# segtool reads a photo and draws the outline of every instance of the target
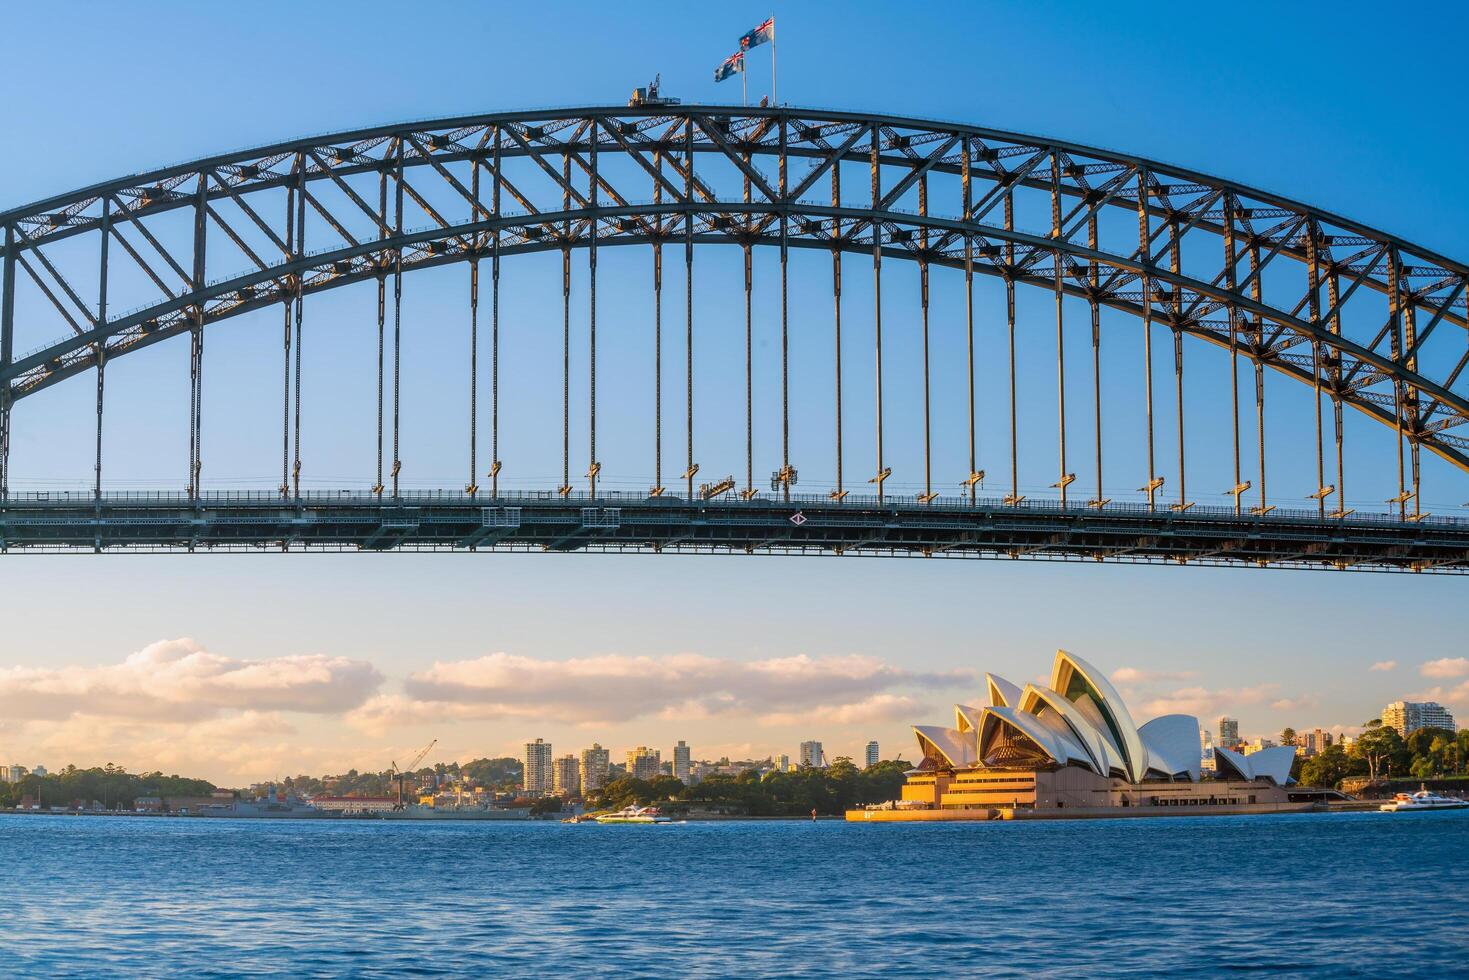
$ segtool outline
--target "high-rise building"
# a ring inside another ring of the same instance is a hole
[[[680,739],[673,750],[672,775],[686,784],[691,783],[691,758],[690,749],[684,741]]]
[[[824,753],[821,741],[804,741],[800,744],[798,756],[799,764],[804,767],[808,766],[817,768],[824,767]]]
[[[772,768],[778,772],[787,772],[790,768],[790,757],[785,754],[776,754],[772,756]]]
[[[595,742],[592,747],[582,750],[580,759],[579,778],[582,794],[590,795],[601,790],[607,784],[610,759],[610,752]]]
[[[1225,748],[1234,749],[1240,744],[1238,720],[1223,715],[1219,720],[1218,745]]]
[[[538,738],[533,742],[525,743],[525,753],[523,783],[525,793],[529,796],[543,796],[552,792],[554,786],[552,768],[552,745]]]
[[[565,755],[555,758],[552,764],[553,790],[555,795],[565,797],[579,796],[581,792],[581,783],[579,774],[578,761],[575,755],[569,753]]]
[[[1216,766],[1213,736],[1207,729],[1200,729],[1201,771],[1216,772]]]
[[[1429,727],[1456,730],[1454,719],[1449,711],[1436,702],[1418,702],[1398,701],[1384,707],[1381,714],[1381,721],[1384,726],[1392,727],[1401,735],[1406,735],[1419,729]]]
[[[865,749],[865,767],[870,768],[876,765],[880,760],[880,754],[879,743],[874,740],[868,742]]]
[[[627,751],[626,756],[627,773],[631,777],[644,780],[652,780],[660,774],[661,764],[661,755],[659,751],[643,746]]]
[[[17,764],[8,766],[0,766],[0,781],[8,783],[18,783],[28,775],[28,769],[22,765]]]
[[[38,777],[43,777],[48,775],[48,771],[44,765],[38,764],[29,773]]]
[[[1318,728],[1311,732],[1301,733],[1298,739],[1298,743],[1301,747],[1301,754],[1306,757],[1319,755],[1332,745],[1332,734]]]

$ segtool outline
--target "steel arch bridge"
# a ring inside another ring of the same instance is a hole
[[[208,549],[544,549],[761,551],[981,556],[1433,571],[1469,568],[1469,521],[1425,513],[1420,501],[1424,449],[1459,477],[1469,468],[1469,394],[1461,377],[1469,358],[1468,267],[1348,219],[1218,178],[1095,148],[945,122],[800,108],[654,105],[503,113],[379,127],[278,144],[134,175],[0,213],[0,544],[6,550]],[[399,384],[404,274],[458,262],[470,269],[468,485],[432,493],[400,487]],[[360,282],[377,285],[377,452],[375,485],[357,492],[303,491],[301,384],[309,296]],[[501,488],[499,363],[501,260],[536,251],[562,255],[563,410],[561,484],[532,491]],[[610,246],[642,246],[652,253],[654,397],[651,489],[645,493],[609,492],[597,451],[597,253]],[[281,311],[280,488],[248,494],[211,490],[203,465],[204,351],[208,326],[270,307]],[[174,490],[124,493],[104,489],[105,380],[111,361],[176,336],[189,342],[189,449]],[[694,414],[696,257],[710,245],[734,246],[744,257],[746,444],[744,476],[701,480]],[[795,249],[831,254],[831,304],[826,322],[835,377],[834,478],[824,493],[799,492],[791,448],[789,257]],[[81,375],[96,380],[96,465],[88,491],[12,493],[11,437],[27,397]],[[901,259],[921,277],[922,492],[890,494],[884,408],[883,263]],[[1020,390],[1041,382],[1016,370],[1016,286],[1055,295],[1056,468],[1046,497],[1022,494]],[[1125,423],[1146,450],[1134,500],[1108,499],[1103,480],[1102,310],[1125,313],[1139,326],[1145,413]],[[930,269],[964,279],[969,452],[957,466],[933,459],[930,444]],[[1185,353],[1211,347],[1231,383],[1232,445],[1207,448],[1233,457],[1228,506],[1195,506],[1185,431]],[[754,249],[779,254],[780,457],[767,495],[755,488],[750,297]],[[1304,385],[1314,402],[1314,486],[1287,508],[1266,491],[1266,370]],[[843,416],[843,322],[872,331],[874,453],[851,483]],[[987,496],[975,425],[975,357],[1008,362],[1008,447],[988,467],[1007,476],[1004,495]],[[570,442],[572,255],[587,260],[587,470],[574,478]],[[1065,298],[1090,310],[1089,432],[1068,418]],[[669,338],[682,334],[684,398],[664,399],[663,269],[682,260],[684,293]],[[1004,318],[1006,343],[975,354],[975,274],[1003,283]],[[1346,505],[1347,464],[1396,473],[1396,494],[1375,512]],[[1357,462],[1343,428],[1347,409],[1387,426],[1395,449]],[[870,261],[872,305],[859,313],[843,307],[843,268]],[[664,468],[664,417],[682,415],[682,459]],[[1157,445],[1156,416],[1168,414],[1177,445]],[[481,347],[489,347],[489,399],[480,395]],[[481,328],[480,292],[488,292],[488,330]],[[489,439],[477,430],[488,400]],[[131,308],[117,312],[125,280]]]

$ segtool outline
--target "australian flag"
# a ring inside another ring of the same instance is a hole
[[[760,25],[743,35],[740,40],[740,48],[742,52],[764,43],[773,42],[775,34],[774,18],[772,16]]]
[[[731,77],[735,74],[744,71],[744,54],[742,50],[727,58],[714,72],[714,81],[719,82]]]

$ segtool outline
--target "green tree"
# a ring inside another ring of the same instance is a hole
[[[1375,780],[1390,773],[1392,760],[1403,752],[1404,746],[1403,740],[1392,726],[1370,727],[1357,738],[1352,747],[1352,754],[1364,760],[1367,765],[1369,778]]]
[[[1291,727],[1287,727],[1281,731],[1280,737],[1281,745],[1286,746],[1295,746],[1297,743],[1297,734],[1295,729]]]
[[[1340,745],[1333,745],[1303,762],[1299,780],[1303,785],[1330,788],[1337,787],[1341,780],[1354,774],[1355,769],[1360,762],[1349,757]]]

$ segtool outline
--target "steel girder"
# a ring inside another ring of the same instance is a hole
[[[1231,182],[1136,157],[1019,134],[899,117],[788,108],[680,106],[585,108],[463,117],[308,138],[127,177],[0,214],[5,239],[0,256],[0,401],[4,406],[116,356],[250,310],[402,270],[485,257],[494,238],[501,254],[632,243],[779,244],[808,248],[871,253],[957,267],[1079,296],[1237,351],[1400,430],[1408,441],[1469,470],[1469,440],[1450,431],[1469,419],[1464,384],[1467,266],[1336,215]],[[81,237],[99,265],[125,262],[155,293],[122,316],[107,311],[105,271],[95,299],[47,251]],[[891,180],[871,206],[821,205],[803,197],[841,165],[876,163],[875,183]],[[949,212],[904,207],[929,177],[963,181],[963,203]],[[14,294],[21,283],[34,287],[48,316],[18,324]],[[481,174],[517,206],[496,213],[479,192]],[[1026,201],[1051,211],[1050,228],[1024,229]],[[15,350],[16,332],[63,337],[24,353]],[[388,209],[389,192],[429,226],[405,229],[404,206]],[[298,228],[278,204],[286,192],[294,194]],[[306,217],[327,245],[306,249]],[[595,154],[616,156],[627,166],[596,168]],[[807,161],[807,173],[783,178],[791,161]],[[730,192],[735,182],[749,182],[749,203]],[[193,237],[165,225],[191,224]]]
[[[700,501],[625,494],[560,497],[550,492],[486,500],[452,493],[422,493],[387,499],[371,494],[308,494],[286,501],[267,494],[213,494],[194,499],[170,494],[28,495],[0,507],[0,550],[15,553],[89,550],[168,551],[616,551],[996,558],[1216,565],[1462,574],[1469,571],[1469,532],[1465,521],[1402,522],[1382,515],[1323,521],[1315,512],[1297,511],[1242,517],[1227,508],[1196,508],[1182,514],[1135,505],[1102,511],[1035,501],[1015,507],[993,498],[934,506],[907,499],[796,497],[790,501],[725,499]]]

